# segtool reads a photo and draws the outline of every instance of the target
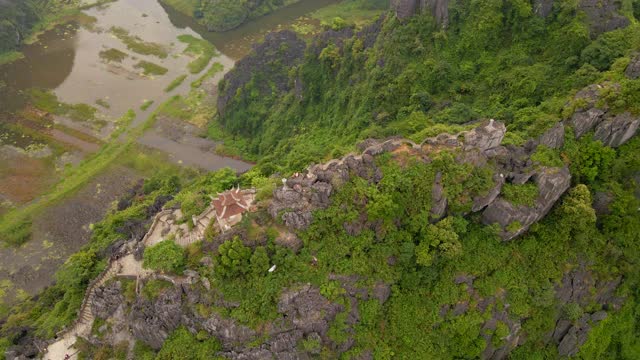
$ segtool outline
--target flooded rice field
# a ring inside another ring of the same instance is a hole
[[[99,152],[108,142],[123,141],[131,130],[142,125],[163,104],[177,95],[186,96],[208,71],[213,74],[202,88],[213,98],[219,81],[238,59],[250,51],[252,44],[269,31],[291,24],[304,15],[338,0],[304,0],[227,33],[210,33],[192,19],[154,0],[120,0],[109,4],[89,9],[75,19],[42,34],[35,43],[23,47],[24,58],[0,67],[0,221],[6,212],[34,202],[64,178],[67,171]],[[19,248],[0,248],[0,280],[8,280],[23,291],[33,294],[52,281],[51,275],[64,260],[89,240],[91,224],[99,221],[115,199],[141,177],[134,170],[120,166],[112,166],[70,196],[44,210],[33,222],[33,240]],[[164,153],[168,161],[208,171],[230,166],[241,173],[251,168],[251,164],[217,155],[215,151],[217,144],[203,137],[206,122],[188,123],[163,115],[136,140],[140,147]],[[193,69],[200,55],[187,49],[209,42],[215,48],[210,58]],[[127,124],[119,120],[131,109],[136,116]]]

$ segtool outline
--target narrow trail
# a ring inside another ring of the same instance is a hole
[[[73,346],[79,337],[86,338],[90,336],[95,317],[91,309],[91,305],[95,299],[96,289],[118,276],[135,277],[139,279],[151,276],[155,272],[143,268],[142,261],[136,260],[133,254],[128,254],[118,259],[111,260],[108,266],[88,287],[76,321],[66,330],[61,331],[58,335],[59,340],[48,346],[43,356],[43,360],[64,360],[67,355],[72,359],[77,359],[77,353]],[[187,224],[177,224],[175,220],[182,216],[181,210],[164,210],[156,214],[149,230],[143,239],[144,246],[152,246],[166,238],[171,234],[175,234],[175,242],[182,247],[186,247],[192,244],[203,240],[205,230],[215,218],[215,208],[211,206],[199,216],[192,219],[194,223],[193,229],[189,230]]]

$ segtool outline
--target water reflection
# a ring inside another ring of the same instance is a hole
[[[24,106],[24,97],[21,91],[34,87],[39,87],[53,90],[62,84],[72,71],[76,53],[78,24],[70,24],[63,26],[59,26],[41,36],[39,42],[23,47],[24,58],[2,67],[0,73],[0,81],[5,85],[0,88],[0,110],[4,112],[12,112]]]
[[[292,23],[300,17],[331,4],[339,2],[339,0],[301,0],[301,1],[249,22],[233,30],[225,32],[208,32],[205,27],[196,22],[194,18],[187,16],[164,4],[160,3],[168,15],[171,22],[176,28],[190,28],[212,43],[223,53],[233,59],[237,60],[245,55],[250,51],[252,44],[259,40],[264,34],[277,28]]]

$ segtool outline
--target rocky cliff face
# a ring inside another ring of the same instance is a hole
[[[622,5],[621,1],[611,0],[581,0],[578,5],[578,9],[586,14],[587,19],[591,32],[591,36],[594,38],[603,33],[628,26],[631,21],[621,13]],[[391,7],[398,19],[404,20],[410,17],[424,12],[428,12],[434,17],[438,24],[447,27],[449,19],[449,0],[391,0]],[[534,13],[542,17],[546,17],[552,14],[555,2],[552,0],[535,0],[532,5]]]
[[[429,11],[439,24],[445,27],[448,25],[449,15],[448,10],[449,0],[392,0],[391,6],[397,17],[402,20],[423,12]]]
[[[199,305],[233,309],[237,304],[226,302],[216,292],[211,290],[207,280],[199,277],[197,273],[187,272],[187,278],[177,281],[165,288],[152,299],[141,295],[131,303],[120,301],[115,309],[111,306],[117,299],[122,300],[122,288],[119,282],[103,287],[96,295],[95,311],[101,318],[110,319],[113,329],[130,334],[136,340],[141,341],[158,350],[170,333],[180,326],[184,326],[194,333],[203,331],[219,340],[223,349],[220,355],[234,359],[289,359],[308,358],[314,354],[312,349],[307,353],[300,350],[300,341],[311,340],[324,346],[328,346],[340,353],[348,350],[354,343],[353,337],[346,343],[335,344],[328,335],[329,327],[336,315],[345,310],[344,305],[331,302],[323,296],[318,288],[308,284],[300,284],[283,291],[277,304],[278,318],[257,330],[241,325],[234,320],[215,313],[205,317],[197,310]],[[348,332],[353,333],[352,327],[359,322],[358,302],[376,298],[382,305],[390,296],[390,287],[383,284],[376,284],[368,288],[355,285],[359,278],[335,276],[332,279],[341,283],[347,290],[352,310],[347,320]],[[106,339],[117,339],[116,334],[107,334]],[[92,337],[91,342],[99,343],[105,340]]]
[[[368,140],[361,145],[362,153],[358,155],[353,154],[324,164],[310,166],[305,173],[297,174],[286,180],[283,186],[276,189],[268,211],[272,216],[280,219],[293,230],[306,229],[313,220],[313,211],[326,208],[330,205],[332,192],[355,175],[372,183],[378,183],[384,175],[375,163],[375,156],[385,153],[392,153],[403,149],[411,152],[412,156],[430,161],[429,157],[432,153],[445,150],[455,152],[458,162],[472,164],[477,167],[490,167],[493,174],[494,186],[486,193],[473,194],[472,212],[482,212],[481,221],[488,225],[498,225],[501,230],[500,235],[505,240],[511,240],[524,233],[535,223],[543,218],[571,185],[571,175],[567,167],[550,167],[535,163],[531,158],[538,146],[543,145],[551,149],[557,149],[563,147],[566,126],[570,126],[578,137],[595,129],[595,138],[612,147],[620,146],[634,136],[640,124],[640,119],[626,113],[614,115],[593,107],[597,101],[596,88],[590,87],[580,92],[576,98],[589,97],[588,110],[578,110],[566,124],[558,123],[537,139],[532,139],[523,146],[501,145],[506,132],[504,124],[490,120],[470,131],[455,135],[445,134],[426,139],[421,145],[405,139],[393,139],[385,141]],[[528,183],[534,184],[538,194],[533,205],[518,205],[510,201],[501,194],[504,184],[524,185]],[[433,184],[431,216],[435,222],[449,214],[446,187],[441,181],[442,173],[438,173]],[[350,226],[347,232],[351,233],[355,230]]]
[[[601,93],[610,91],[615,92],[620,92],[619,84],[609,83],[592,85],[580,91],[575,95],[574,102],[578,104],[575,112],[567,123],[572,126],[576,138],[580,138],[590,131],[595,131],[594,138],[601,141],[605,145],[612,147],[618,147],[626,142],[635,135],[640,125],[640,117],[634,116],[627,112],[617,113],[610,110],[605,101],[601,101]]]
[[[237,62],[233,70],[226,74],[224,80],[221,84],[217,103],[220,114],[224,115],[226,109],[232,99],[237,95],[238,91],[242,89],[258,74],[264,75],[257,80],[255,85],[264,96],[272,92],[272,84],[279,93],[290,91],[287,71],[302,60],[307,44],[292,31],[282,31],[268,34],[263,42],[255,46],[250,55]]]

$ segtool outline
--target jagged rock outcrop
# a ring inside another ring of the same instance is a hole
[[[599,140],[605,145],[612,147],[618,147],[625,143],[635,135],[640,125],[640,118],[633,117],[630,113],[626,112],[621,114],[608,117],[607,119],[598,124],[595,130],[594,139]]]
[[[333,161],[323,165],[311,166],[305,174],[296,174],[285,181],[284,186],[276,189],[273,194],[273,199],[269,207],[269,212],[272,217],[282,219],[287,226],[296,230],[308,228],[312,221],[312,211],[319,209],[324,209],[330,205],[330,197],[335,187],[340,186],[348,180],[352,174],[376,183],[382,179],[382,171],[376,166],[372,155],[366,153],[360,156],[349,155],[340,160]]]
[[[445,27],[448,25],[448,16],[449,18],[448,10],[449,0],[392,0],[391,5],[392,9],[395,11],[396,15],[399,19],[405,19],[425,11],[429,11],[434,18],[436,19],[437,23]]]
[[[292,230],[302,230],[307,228],[313,220],[312,211],[329,207],[331,193],[355,175],[376,184],[385,176],[375,164],[374,157],[382,154],[402,150],[425,162],[430,162],[428,154],[445,150],[458,152],[457,161],[481,167],[488,166],[489,161],[493,162],[493,186],[486,193],[472,194],[471,212],[483,211],[482,219],[485,224],[498,224],[502,229],[501,233],[503,240],[510,240],[526,232],[530,226],[546,215],[570,185],[571,176],[567,168],[555,168],[541,167],[533,163],[530,157],[540,142],[551,148],[562,146],[564,139],[564,124],[558,124],[549,130],[537,141],[532,141],[521,147],[505,147],[500,145],[506,133],[505,124],[492,120],[480,123],[475,129],[457,134],[441,134],[435,137],[426,139],[419,145],[405,139],[394,138],[383,142],[368,139],[359,146],[362,155],[348,155],[341,159],[309,167],[305,173],[296,175],[286,180],[284,186],[276,189],[269,210],[272,217],[280,219]],[[533,206],[516,206],[500,196],[504,183],[524,184],[532,180],[537,186],[539,194]],[[436,222],[447,216],[449,200],[446,195],[446,186],[442,181],[442,173],[437,173],[431,192],[431,221]],[[365,213],[353,222],[344,225],[348,235],[357,236],[365,229],[371,229],[377,234],[378,224],[369,221]]]
[[[291,289],[284,291],[278,303],[278,312],[285,315],[285,327],[293,327],[300,330],[306,334],[313,333],[317,333],[322,336],[326,334],[329,328],[329,324],[342,309],[341,305],[331,303],[325,297],[321,295],[319,289],[308,284],[296,289]]]
[[[442,173],[436,173],[436,178],[432,190],[432,200],[433,204],[431,210],[431,219],[433,222],[437,222],[446,216],[447,204],[447,200],[442,182]]]
[[[255,340],[257,335],[255,331],[245,326],[238,324],[233,319],[226,319],[217,314],[213,314],[212,316],[201,323],[202,328],[210,334],[220,340],[223,346],[223,349],[232,349],[238,344],[247,343]]]
[[[440,316],[445,321],[450,318],[461,316],[472,310],[476,310],[482,313],[489,311],[488,317],[482,325],[481,330],[481,335],[484,339],[486,344],[485,348],[481,355],[481,359],[490,360],[502,360],[507,358],[510,352],[518,346],[524,338],[522,332],[522,319],[515,317],[508,312],[509,304],[505,303],[506,297],[504,292],[499,292],[492,296],[482,297],[479,292],[474,286],[475,277],[467,274],[461,274],[455,277],[454,282],[457,286],[464,283],[468,297],[472,300],[467,300],[452,304],[446,304],[440,308]],[[494,339],[496,336],[496,330],[499,324],[506,326],[508,333],[504,338]],[[503,307],[494,306],[498,303],[504,303]]]
[[[503,198],[499,198],[488,206],[482,215],[482,222],[488,225],[499,224],[502,230],[501,235],[504,240],[510,240],[522,234],[534,223],[540,220],[550,211],[553,206],[569,188],[571,184],[571,176],[567,167],[559,169],[557,168],[542,168],[535,173],[532,178],[538,189],[538,194],[534,206],[517,206],[508,201]]]
[[[586,14],[588,24],[590,28],[591,37],[595,38],[602,33],[625,27],[630,24],[630,20],[625,16],[621,14],[622,3],[615,0],[580,0],[578,4],[578,9],[582,11]],[[533,4],[533,11],[539,16],[546,17],[552,13],[555,0],[535,0]]]
[[[145,343],[155,349],[160,349],[168,336],[181,324],[182,312],[182,291],[177,287],[163,290],[155,299],[148,299],[143,296],[138,297],[133,305],[132,305],[128,320],[132,334],[135,338]]]
[[[489,204],[493,203],[500,194],[503,186],[505,183],[505,178],[503,174],[494,174],[493,179],[495,186],[484,196],[480,195],[475,197],[472,208],[472,212],[477,212],[482,210],[486,208]]]
[[[620,309],[625,299],[616,296],[615,292],[622,279],[604,280],[596,279],[585,263],[581,263],[578,267],[565,273],[561,282],[556,288],[556,297],[560,302],[564,306],[553,330],[548,336],[549,340],[557,344],[559,356],[572,356],[578,353],[579,349],[587,340],[591,329],[608,316],[607,311]],[[579,314],[583,309],[595,305],[600,306],[602,310]],[[566,314],[570,306],[572,314]],[[568,316],[577,316],[572,320]]]
[[[635,117],[627,112],[620,114],[611,113],[606,104],[599,104],[600,100],[600,91],[606,88],[610,91],[619,91],[621,87],[617,84],[611,84],[607,83],[602,85],[592,85],[578,92],[574,98],[574,102],[580,105],[568,121],[568,124],[573,128],[576,138],[580,138],[590,131],[595,130],[594,139],[599,140],[606,146],[614,147],[618,147],[625,143],[635,135],[640,125],[640,117]]]
[[[220,91],[217,101],[217,108],[220,114],[224,115],[227,107],[234,98],[239,90],[249,83],[256,73],[261,73],[268,77],[270,81],[261,81],[255,85],[264,94],[270,94],[272,90],[269,82],[273,83],[278,92],[282,93],[291,90],[287,70],[299,63],[303,58],[306,47],[306,42],[298,37],[294,31],[269,32],[262,43],[255,45],[252,53],[236,63],[234,69],[225,75],[224,79],[220,84]],[[273,67],[276,63],[282,71],[274,71]]]
[[[110,318],[117,309],[124,301],[124,297],[122,294],[122,284],[118,281],[114,281],[95,289],[95,293],[92,304],[90,304],[92,312],[95,316],[103,319]]]
[[[625,76],[630,79],[634,80],[639,78],[640,76],[640,53],[636,53],[632,58],[630,62],[625,70]]]
[[[565,129],[564,124],[558,123],[553,127],[548,130],[538,139],[538,143],[547,147],[551,149],[558,149],[564,146],[565,136]]]
[[[464,134],[464,140],[463,151],[479,150],[481,152],[498,147],[501,143],[506,133],[506,127],[502,122],[497,122],[492,119],[488,122]]]
[[[622,2],[615,0],[580,0],[578,8],[586,13],[591,32],[592,39],[603,33],[617,29],[627,27],[630,23],[629,19],[620,13],[622,6]]]

